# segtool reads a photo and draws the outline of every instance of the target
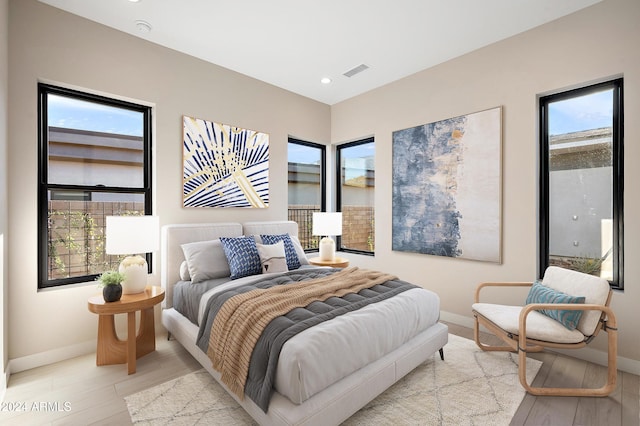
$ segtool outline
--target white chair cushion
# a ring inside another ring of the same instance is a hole
[[[599,277],[558,267],[551,266],[546,269],[542,282],[545,286],[572,296],[585,296],[585,304],[592,304],[605,305],[610,290],[610,286],[607,280]],[[597,325],[602,312],[593,310],[586,310],[578,323],[577,329],[587,337],[593,334]]]
[[[531,311],[527,317],[526,326],[526,334],[528,338],[549,342],[564,343],[579,343],[584,340],[584,336],[579,330],[569,330],[559,322],[536,311]],[[519,335],[519,316],[523,307],[484,303],[476,303],[471,306],[474,311],[486,318],[502,329],[515,335]]]

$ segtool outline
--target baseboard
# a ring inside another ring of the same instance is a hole
[[[8,367],[7,370],[3,373],[5,374],[0,374],[0,401],[4,401],[4,400],[6,393],[9,376],[9,372]]]
[[[51,364],[91,353],[95,353],[97,344],[96,340],[92,340],[35,354],[9,360],[6,375],[6,384],[10,375],[23,371]],[[156,324],[156,339],[161,338],[166,338],[166,330],[161,324]]]
[[[563,350],[559,349],[553,350],[549,350],[596,364],[606,366],[608,356],[606,351],[602,351],[587,347],[579,350]],[[474,321],[472,317],[468,317],[452,313],[441,311],[440,318],[444,321],[470,328],[474,328]],[[640,375],[640,361],[617,356],[617,366],[618,370],[637,375]],[[482,331],[487,331],[486,329],[482,328]]]
[[[96,341],[93,340],[47,351],[9,360],[8,370],[8,374],[14,374],[23,371],[69,359],[91,353],[96,351]]]
[[[606,352],[586,347],[579,350],[568,350],[556,349],[555,352],[570,356],[594,363],[599,365],[606,366],[608,356]],[[617,356],[617,369],[631,374],[640,375],[640,361],[634,360],[627,358]]]
[[[444,321],[448,322],[465,327],[469,328],[473,328],[474,324],[474,321],[472,317],[468,317],[448,312],[441,311],[440,315],[440,319]]]

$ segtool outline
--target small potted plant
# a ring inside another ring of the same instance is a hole
[[[122,293],[122,287],[121,283],[125,280],[125,275],[117,271],[106,271],[98,277],[99,287],[103,289],[103,297],[106,302],[114,302],[120,300]]]

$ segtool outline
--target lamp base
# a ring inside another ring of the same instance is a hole
[[[320,260],[325,261],[333,261],[335,257],[335,244],[334,240],[328,237],[323,237],[319,244],[319,254]]]
[[[119,266],[119,272],[125,275],[125,279],[122,283],[122,294],[134,294],[143,292],[147,286],[148,266],[146,260],[137,254],[136,256],[128,256],[122,260]]]

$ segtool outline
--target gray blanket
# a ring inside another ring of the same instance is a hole
[[[231,280],[228,277],[206,280],[193,285],[191,281],[178,281],[174,287],[173,294],[173,307],[184,316],[188,318],[193,324],[198,324],[198,318],[199,304],[202,297],[205,293],[213,288],[229,282]]]
[[[342,297],[332,297],[323,302],[313,302],[306,307],[294,309],[287,314],[271,321],[259,339],[252,355],[244,394],[252,399],[263,411],[267,411],[273,388],[278,360],[282,347],[290,338],[312,326],[376,302],[384,300],[416,286],[400,280],[393,280],[353,294],[348,294]],[[320,270],[297,270],[273,277],[266,278],[260,282],[228,290],[213,297],[209,300],[202,323],[199,330],[197,344],[206,354],[213,319],[225,301],[235,295],[259,288],[267,288],[277,285],[286,285],[292,283],[326,276],[337,271],[336,269],[322,269]]]

